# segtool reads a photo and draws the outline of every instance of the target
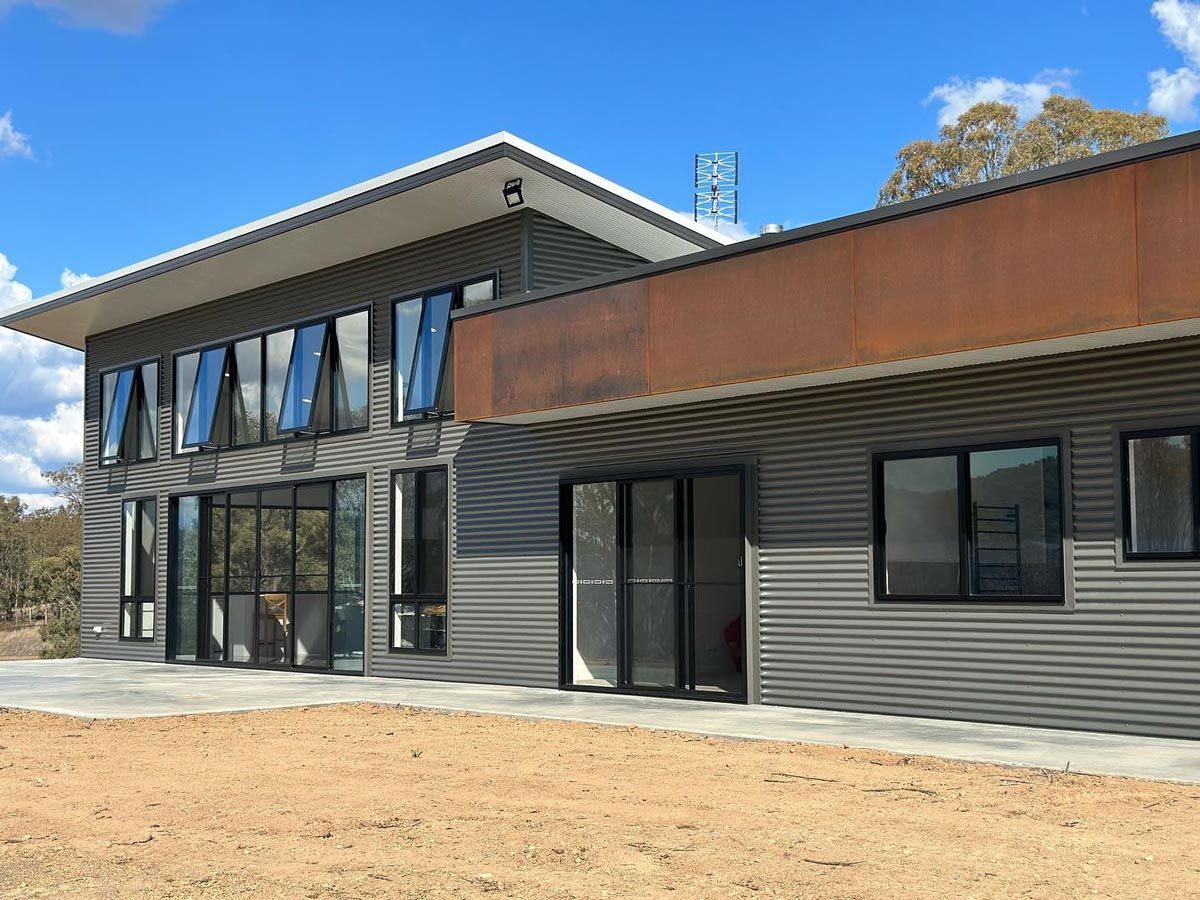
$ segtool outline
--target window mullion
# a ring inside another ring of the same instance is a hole
[[[960,559],[959,574],[959,594],[964,599],[968,599],[972,596],[971,585],[971,570],[970,563],[972,547],[971,532],[971,507],[969,469],[969,451],[962,451],[957,454],[958,460],[959,532]]]
[[[1191,432],[1192,453],[1191,458],[1191,491],[1193,530],[1193,543],[1192,552],[1194,556],[1200,557],[1200,428]]]

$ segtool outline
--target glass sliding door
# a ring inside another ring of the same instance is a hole
[[[176,498],[172,507],[172,581],[169,617],[172,639],[171,658],[282,668],[363,673],[365,626],[365,483],[362,477],[331,481]]]
[[[571,600],[572,648],[573,652],[572,675],[574,685],[618,687],[618,670],[620,617],[618,601],[618,549],[617,485],[614,481],[572,485],[570,501],[573,505]]]
[[[676,537],[676,484],[674,479],[636,481],[626,486],[626,517],[628,524],[625,585],[626,617],[630,684],[636,687],[680,688],[678,641],[679,599]]]
[[[563,547],[567,560],[567,683],[576,686],[646,692],[744,697],[744,534],[741,472],[734,472],[570,484],[562,494],[570,530]]]

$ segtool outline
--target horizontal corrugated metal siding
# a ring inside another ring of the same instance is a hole
[[[448,234],[89,339],[86,360],[84,557],[82,631],[84,655],[134,659],[164,659],[168,496],[192,488],[199,492],[230,486],[338,475],[370,474],[372,495],[386,501],[387,468],[443,454],[452,455],[465,430],[450,423],[432,423],[404,429],[390,428],[390,297],[498,267],[503,295],[521,291],[522,236],[520,215],[509,215]],[[172,354],[178,349],[278,325],[361,303],[372,306],[371,430],[367,434],[171,458]],[[159,438],[158,462],[102,469],[98,465],[99,370],[156,354],[161,355]],[[153,495],[159,498],[157,622],[153,644],[117,641],[120,543],[119,517],[122,498]],[[386,623],[386,504],[381,525],[377,515],[371,520],[374,580],[369,587],[372,596],[383,598],[374,608],[378,622]],[[376,649],[384,651],[386,627]],[[104,626],[102,636],[92,633],[96,625]],[[380,669],[388,669],[386,657],[379,660]]]
[[[169,456],[170,377],[163,377],[162,462],[118,472],[96,471],[96,368],[160,351],[169,360],[169,350],[434,282],[433,273],[501,266],[505,284],[519,284],[521,230],[516,217],[480,226],[477,234],[426,247],[420,261],[401,250],[97,339],[89,346],[84,631],[87,654],[162,657],[163,602],[155,645],[116,644],[119,498],[157,491],[161,500],[159,598],[165,597],[165,492],[333,474],[370,473],[372,671],[381,674],[554,686],[558,675],[557,484],[562,475],[724,459],[754,460],[758,650],[764,703],[1200,737],[1200,564],[1124,562],[1119,555],[1115,437],[1120,429],[1148,421],[1200,419],[1200,340],[1186,340],[526,427],[432,423],[410,428],[390,428],[387,301],[375,302],[372,430],[365,435],[173,460]],[[911,444],[929,446],[1028,436],[1062,436],[1071,474],[1068,512],[1072,601],[1062,608],[883,607],[870,605],[868,459],[872,450]],[[444,658],[387,654],[388,478],[391,467],[451,462],[453,491],[450,654]],[[106,625],[102,639],[89,634],[97,622]]]
[[[646,262],[641,257],[555,219],[536,212],[530,214],[531,271],[531,291],[551,287],[583,278],[628,268]]]
[[[557,665],[556,486],[561,473],[649,466],[660,462],[749,457],[757,462],[758,607],[762,700],[773,704],[1200,737],[1200,566],[1191,563],[1135,564],[1119,561],[1114,437],[1132,422],[1200,416],[1200,343],[1184,341],[752,398],[524,428],[472,426],[456,457],[458,489],[455,628],[487,653],[471,660],[471,671],[490,670],[489,680],[553,680]],[[875,449],[910,444],[929,446],[1042,435],[1062,437],[1072,477],[1069,504],[1073,601],[1060,608],[872,606],[869,593],[869,455]]]

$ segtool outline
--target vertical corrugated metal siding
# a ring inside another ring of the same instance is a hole
[[[530,221],[532,254],[532,290],[547,288],[583,278],[626,268],[645,262],[641,257],[541,213],[533,213]]]
[[[557,485],[561,474],[705,459],[752,458],[757,464],[759,649],[762,699],[775,704],[1200,737],[1200,564],[1127,564],[1118,557],[1115,433],[1128,425],[1161,418],[1195,422],[1200,415],[1200,340],[1186,340],[528,427],[434,424],[398,429],[389,428],[388,322],[385,301],[375,303],[372,433],[318,441],[313,454],[274,447],[180,460],[169,459],[169,372],[164,373],[162,462],[121,473],[96,471],[96,367],[182,346],[426,283],[432,270],[399,251],[93,341],[88,350],[88,509],[85,522],[85,653],[162,658],[163,602],[155,646],[115,642],[119,499],[159,489],[159,598],[165,597],[165,491],[336,473],[370,472],[372,666],[374,673],[553,686],[558,668]],[[907,443],[932,445],[1027,435],[1061,435],[1069,452],[1072,603],[1064,608],[877,607],[870,604],[868,459],[871,450]],[[444,659],[387,654],[388,474],[391,467],[452,459],[456,505],[452,535],[451,654]],[[502,220],[441,249],[440,271],[498,265],[519,276],[519,229]],[[104,639],[92,639],[90,626],[103,621]]]

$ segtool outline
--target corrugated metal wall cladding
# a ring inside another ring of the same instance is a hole
[[[87,504],[84,545],[84,654],[156,660],[164,657],[168,496],[190,488],[199,491],[281,480],[369,473],[370,620],[372,669],[375,673],[464,680],[503,680],[526,684],[556,684],[557,601],[545,603],[547,593],[557,596],[556,563],[550,562],[549,577],[538,576],[557,549],[557,517],[553,490],[526,512],[521,489],[479,507],[486,517],[505,515],[509,530],[497,536],[469,520],[461,543],[457,521],[452,519],[452,547],[461,560],[452,571],[451,657],[405,656],[387,653],[389,576],[388,566],[389,472],[393,466],[450,463],[469,432],[455,423],[433,423],[405,428],[391,428],[390,297],[498,268],[502,296],[522,291],[525,250],[548,261],[541,277],[555,284],[634,264],[642,260],[556,221],[542,217],[531,240],[526,233],[526,215],[519,212],[451,233],[90,339],[88,347],[85,428]],[[176,458],[171,457],[171,354],[181,349],[360,304],[372,304],[371,432],[363,435],[326,438],[289,447],[276,446]],[[95,464],[98,438],[98,370],[154,354],[160,354],[160,459],[152,464],[102,470]],[[156,638],[154,644],[117,642],[120,498],[155,495],[160,500],[159,581]],[[514,558],[510,574],[496,556],[528,551],[544,554]],[[90,629],[103,624],[105,634],[95,637]],[[472,560],[484,567],[478,575],[472,569]]]
[[[639,256],[540,213],[533,213],[530,223],[530,238],[533,249],[531,290],[546,288],[592,276],[635,266],[646,261]]]
[[[558,483],[561,476],[714,459],[755,461],[758,615],[762,698],[768,703],[1200,737],[1200,564],[1134,564],[1121,561],[1116,530],[1115,433],[1125,426],[1159,418],[1196,422],[1200,405],[1200,341],[1194,339],[856,383],[525,427],[478,425],[408,430],[388,428],[387,315],[376,315],[372,433],[320,442],[309,472],[370,471],[372,666],[380,674],[553,686],[558,678]],[[1033,435],[1062,437],[1069,455],[1072,604],[1064,608],[923,608],[871,605],[869,594],[869,456],[874,449]],[[388,469],[415,460],[453,460],[455,508],[452,524],[451,654],[444,658],[387,654]],[[122,487],[95,470],[94,360],[89,355],[88,488],[85,622],[115,623],[116,566],[115,505],[94,500],[128,492],[175,489],[203,478],[222,484],[279,478],[286,462],[279,447],[224,455],[208,476],[192,471],[194,460],[172,460],[128,470]],[[104,341],[103,358],[117,363],[152,346],[167,349],[194,331],[229,330],[228,322],[286,318],[288,292],[273,292],[252,312],[234,303],[220,321],[196,319]],[[300,291],[329,304],[347,282],[392,292],[385,270]],[[519,262],[519,232],[485,222],[493,231],[494,252]],[[91,653],[112,652],[108,641],[87,644]],[[541,241],[556,225],[534,225]],[[409,277],[398,262],[392,280]]]

